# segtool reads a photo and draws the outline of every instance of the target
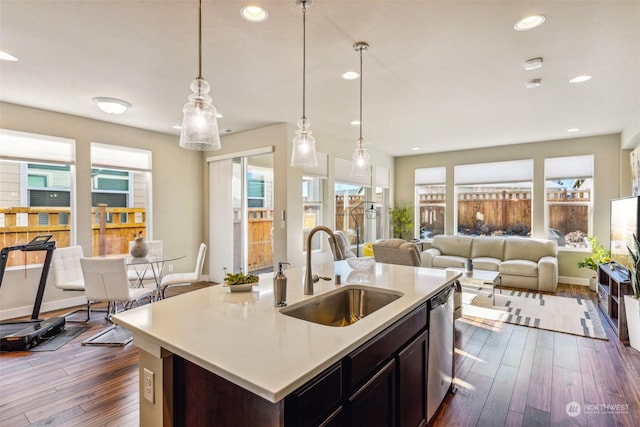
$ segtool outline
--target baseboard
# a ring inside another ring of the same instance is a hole
[[[52,301],[43,303],[40,311],[41,313],[73,307],[86,305],[88,300],[83,296],[78,296],[76,297]],[[31,316],[33,310],[33,306],[24,306],[8,309],[0,310],[0,320],[4,320],[27,316]]]
[[[559,276],[558,278],[558,282],[560,283],[574,285],[589,286],[589,278],[579,278],[575,277]]]

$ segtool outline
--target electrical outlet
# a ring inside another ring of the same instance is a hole
[[[168,267],[169,274],[170,273],[174,272],[173,271],[173,264],[169,264]]]
[[[143,394],[145,399],[151,403],[154,403],[154,373],[146,368],[144,368],[144,375],[143,382],[144,380],[143,389]]]

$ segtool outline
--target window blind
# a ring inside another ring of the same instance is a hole
[[[533,159],[527,159],[525,160],[519,160],[461,165],[454,166],[454,179],[455,185],[463,185],[486,184],[500,183],[521,182],[533,181]]]
[[[147,150],[115,145],[104,144],[100,143],[91,143],[91,162],[93,167],[102,167],[128,170],[147,171],[151,171],[152,167],[152,155],[151,151]]]
[[[594,155],[584,155],[580,156],[576,156],[549,158],[545,159],[544,165],[545,167],[545,180],[551,180],[571,179],[580,178],[589,178],[593,177],[594,159]]]
[[[336,157],[334,160],[334,178],[336,182],[340,182],[349,184],[358,185],[369,187],[371,186],[371,176],[351,176],[351,160],[348,160]]]
[[[316,153],[317,161],[317,166],[313,167],[307,166],[303,166],[302,169],[303,175],[316,177],[326,179],[328,178],[328,155],[323,153],[318,152]]]
[[[446,184],[446,167],[432,167],[430,168],[420,168],[415,170],[415,185],[431,185]]]
[[[71,164],[75,163],[75,141],[71,139],[38,134],[34,134],[4,129],[0,129],[0,152],[5,159],[23,161],[42,161],[51,164]]]

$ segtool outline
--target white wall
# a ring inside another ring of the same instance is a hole
[[[85,254],[91,254],[91,215],[82,215],[82,212],[91,212],[91,185],[90,142],[96,142],[120,145],[151,150],[153,154],[153,182],[152,187],[153,223],[151,229],[152,239],[164,240],[164,250],[167,255],[177,253],[187,255],[184,259],[174,262],[174,272],[193,270],[198,247],[204,236],[203,229],[204,218],[202,196],[202,153],[183,149],[178,146],[179,137],[135,128],[7,103],[0,103],[0,128],[69,138],[76,141],[77,201],[77,243],[82,246]],[[40,272],[37,268],[28,270],[26,280],[23,268],[7,270],[0,291],[0,319],[15,314],[15,308],[29,305],[26,315],[30,313]],[[56,301],[56,308],[77,304],[77,300],[68,292],[61,291],[52,286],[48,286],[44,301],[45,305]]]

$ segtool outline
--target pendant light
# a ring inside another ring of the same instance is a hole
[[[179,145],[183,148],[202,151],[220,150],[221,146],[217,121],[217,112],[212,103],[212,99],[208,94],[210,91],[210,84],[202,78],[202,0],[199,0],[198,48],[198,75],[195,80],[191,83],[190,87],[193,92],[188,98],[189,100],[185,105],[183,109],[184,115],[183,119]]]
[[[298,129],[293,140],[293,146],[291,162],[291,167],[300,166],[305,166],[310,167],[317,166],[317,160],[315,146],[315,140],[310,129],[310,121],[307,119],[305,106],[306,96],[306,7],[312,5],[312,0],[294,0],[295,4],[301,6],[302,10],[303,24],[303,73],[302,80],[303,84],[302,89],[302,117],[297,123]]]
[[[362,134],[362,126],[363,120],[362,115],[363,71],[363,59],[362,61],[363,52],[367,50],[369,46],[366,42],[356,42],[353,46],[355,51],[359,52],[360,58],[360,91],[359,106],[360,110],[359,123],[359,137],[357,142],[357,146],[352,156],[352,163],[351,176],[370,176],[371,173],[370,158],[369,154],[366,148],[365,149],[366,144],[363,139]]]

